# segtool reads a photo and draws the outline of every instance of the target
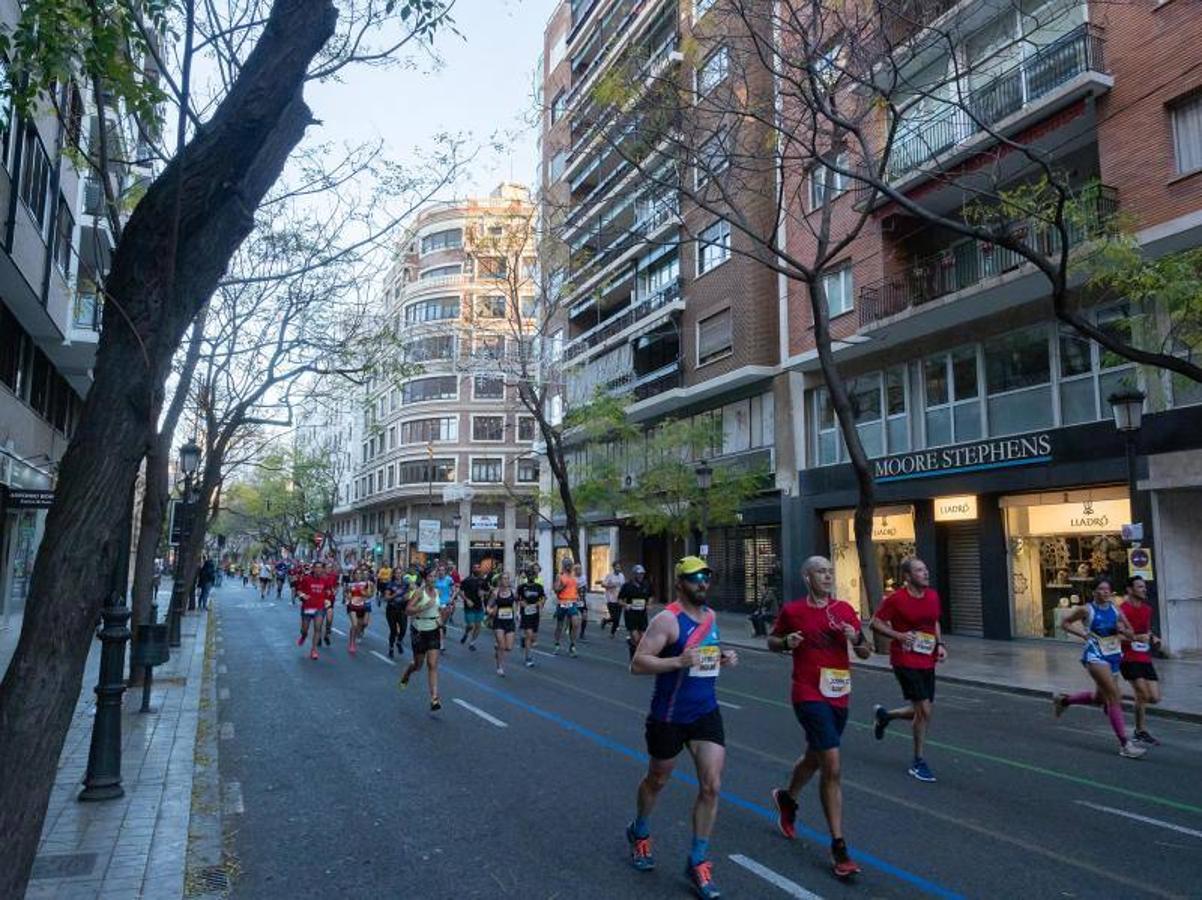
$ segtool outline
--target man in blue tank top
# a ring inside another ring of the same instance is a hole
[[[685,873],[698,896],[709,899],[721,896],[713,880],[707,848],[715,819],[725,756],[723,724],[716,695],[716,683],[721,667],[737,664],[736,652],[721,650],[715,614],[705,604],[712,573],[703,559],[689,555],[675,565],[676,600],[655,617],[633,655],[631,673],[656,677],[645,733],[650,766],[637,791],[637,815],[627,828],[633,866],[640,871],[650,871],[655,866],[648,820],[658,796],[671,777],[677,755],[687,746],[695,764],[699,789],[692,816],[693,838]]]

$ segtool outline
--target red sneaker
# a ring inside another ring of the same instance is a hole
[[[833,842],[831,848],[831,862],[835,876],[841,879],[848,879],[861,873],[861,867],[849,856],[845,841],[840,839]]]
[[[311,660],[317,660],[319,657],[318,653],[316,650],[312,650],[310,656]]]
[[[303,646],[306,637],[303,633],[297,640],[297,646]]]
[[[790,796],[786,790],[777,788],[773,790],[772,795],[778,813],[777,820],[777,828],[786,839],[793,840],[796,836],[795,822],[798,806],[796,801]]]

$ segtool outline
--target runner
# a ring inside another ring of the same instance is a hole
[[[707,849],[716,816],[725,753],[723,723],[716,696],[716,679],[722,666],[737,665],[737,653],[721,650],[715,613],[705,605],[712,573],[704,560],[688,555],[675,564],[676,600],[653,620],[631,663],[631,673],[656,675],[650,710],[645,726],[645,737],[650,763],[638,789],[636,817],[625,829],[634,868],[647,872],[655,867],[648,821],[660,792],[668,784],[680,751],[687,747],[694,762],[699,789],[692,813],[692,841],[685,872],[696,894],[703,898],[720,898],[720,891],[714,883]]]
[[[815,772],[820,772],[820,798],[831,838],[830,857],[835,876],[845,879],[860,873],[860,867],[850,858],[843,834],[843,807],[840,750],[841,736],[847,722],[851,685],[848,645],[850,641],[857,657],[864,660],[872,654],[853,606],[832,596],[834,573],[830,560],[815,555],[804,562],[801,574],[809,590],[806,597],[783,605],[767,642],[773,652],[792,652],[791,700],[795,715],[805,732],[807,749],[794,765],[788,787],[772,791],[778,814],[778,828],[787,839],[794,839],[798,797]]]
[[[624,611],[625,626],[628,634],[628,652],[632,659],[637,647],[647,629],[648,611],[653,599],[653,592],[644,567],[637,564],[632,568],[632,579],[623,584],[618,595],[620,603]]]
[[[464,632],[461,638],[461,644],[470,641],[468,649],[475,652],[476,644],[484,617],[484,598],[488,589],[486,581],[481,577],[479,564],[474,564],[471,568],[469,576],[461,580],[459,590],[464,602]]]
[[[1117,676],[1122,658],[1122,639],[1133,640],[1133,631],[1125,616],[1113,602],[1112,585],[1107,578],[1096,581],[1092,600],[1069,613],[1060,624],[1064,631],[1081,638],[1086,643],[1081,659],[1096,689],[1072,694],[1057,694],[1053,701],[1054,713],[1058,719],[1070,705],[1101,705],[1120,744],[1119,756],[1137,760],[1146,754],[1146,748],[1138,746],[1129,739],[1126,731]]]
[[[1144,578],[1137,576],[1129,579],[1124,602],[1120,608],[1133,630],[1133,640],[1122,642],[1122,661],[1120,665],[1120,673],[1132,686],[1135,698],[1135,726],[1134,737],[1137,742],[1150,746],[1158,746],[1160,742],[1146,730],[1147,706],[1158,704],[1160,700],[1160,689],[1158,675],[1152,663],[1151,650],[1160,646],[1160,638],[1151,631],[1152,607],[1147,602],[1147,585]]]
[[[352,582],[346,595],[346,603],[349,622],[348,627],[348,653],[357,654],[357,647],[369,624],[372,605],[371,600],[375,593],[375,582],[368,567],[361,567],[356,580]]]
[[[579,606],[580,610],[580,617],[578,637],[581,642],[587,642],[586,633],[589,617],[588,599],[587,595],[588,585],[583,573],[583,569],[581,563],[575,563],[573,567],[573,576],[576,580]]]
[[[285,560],[281,559],[275,563],[274,570],[276,589],[276,600],[282,599],[282,592],[284,584],[288,576],[289,565]]]
[[[338,587],[339,576],[336,570],[336,562],[329,564],[319,560],[315,566],[315,574],[320,576],[323,585],[326,613],[325,617],[324,642],[326,646],[331,646],[331,635],[334,617],[334,608]]]
[[[504,662],[506,655],[513,649],[515,633],[515,621],[518,598],[511,586],[509,574],[502,572],[499,577],[498,584],[491,594],[488,603],[488,613],[493,623],[495,643],[495,654],[498,676],[505,677]]]
[[[301,606],[300,635],[297,641],[297,646],[303,646],[311,629],[312,641],[310,658],[314,660],[319,659],[318,648],[326,614],[324,584],[320,576],[316,574],[306,574],[301,577],[298,584]]]
[[[291,604],[295,605],[298,598],[298,584],[300,579],[304,573],[304,567],[300,560],[293,560],[289,570],[288,575],[290,594],[290,600]]]
[[[571,656],[577,656],[576,639],[580,613],[578,601],[579,595],[578,582],[573,573],[573,565],[570,559],[565,559],[561,566],[561,571],[555,580],[553,586],[557,599],[556,622],[553,653],[558,655],[560,651],[561,638],[566,622],[569,635]]]
[[[404,653],[403,643],[406,632],[407,618],[405,611],[410,592],[414,583],[406,573],[401,578],[399,586],[395,581],[388,582],[381,594],[385,608],[386,617],[389,629],[388,650],[388,657],[393,658],[395,648]]]
[[[260,590],[260,599],[266,600],[269,587],[271,582],[272,574],[270,565],[266,562],[260,562],[256,564],[257,566],[257,572]]]
[[[425,665],[427,672],[430,700],[430,709],[433,713],[442,709],[438,691],[438,670],[441,618],[438,589],[435,585],[436,571],[432,566],[424,573],[422,586],[411,593],[406,609],[411,625],[411,648],[413,652],[413,659],[400,678],[399,686],[403,690],[407,688],[410,678]]]
[[[384,585],[387,584],[393,580],[393,567],[386,561],[380,565],[375,574],[375,583],[378,592],[382,590]]]
[[[435,569],[436,574],[434,583],[438,592],[440,613],[441,613],[440,636],[440,651],[445,652],[445,640],[447,624],[452,620],[455,607],[455,597],[454,582],[443,563],[439,562]]]
[[[909,707],[888,710],[879,704],[874,707],[874,736],[881,740],[890,721],[897,719],[912,720],[914,759],[908,773],[919,781],[933,782],[937,781],[923,756],[925,736],[930,724],[935,693],[935,664],[946,660],[946,648],[942,641],[940,622],[940,597],[930,586],[929,569],[922,560],[912,557],[901,561],[904,586],[887,596],[870,623],[872,630],[892,639],[889,661]]]
[[[536,568],[532,566],[526,570],[526,581],[518,586],[518,594],[521,611],[521,628],[523,632],[523,644],[526,668],[532,668],[535,664],[533,655],[537,640],[537,634],[539,629],[541,609],[545,601],[545,590],[542,584],[538,583]]]
[[[606,574],[601,583],[605,591],[606,607],[611,639],[614,638],[622,617],[622,605],[619,600],[619,592],[625,581],[620,562],[614,561],[611,573]]]

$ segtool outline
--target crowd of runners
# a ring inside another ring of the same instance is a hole
[[[936,667],[948,657],[940,625],[942,605],[924,561],[913,557],[902,562],[902,585],[883,599],[865,628],[854,606],[834,596],[834,568],[828,559],[814,555],[803,564],[804,596],[781,606],[766,642],[770,651],[791,655],[791,702],[805,744],[783,785],[771,792],[780,833],[793,840],[801,794],[814,777],[830,838],[830,862],[835,876],[849,880],[861,871],[849,853],[843,830],[841,738],[848,719],[852,683],[851,654],[863,660],[872,654],[869,632],[888,640],[891,666],[904,702],[893,709],[877,703],[872,714],[873,735],[880,741],[893,721],[909,722],[914,748],[908,775],[924,783],[937,781],[923,749],[935,706]],[[388,656],[404,655],[407,632],[411,657],[398,682],[403,690],[424,670],[432,713],[441,710],[437,664],[447,649],[447,625],[462,608],[461,646],[474,653],[486,627],[492,631],[496,673],[501,678],[519,639],[525,667],[533,667],[543,615],[554,615],[553,654],[559,654],[566,637],[568,655],[575,656],[589,619],[581,567],[565,559],[547,591],[538,565],[530,565],[518,577],[477,566],[463,579],[449,561],[395,571],[390,565],[341,567],[325,562],[256,562],[242,576],[257,583],[262,598],[287,594],[301,608],[298,643],[316,661],[321,646],[329,647],[338,605],[347,619],[346,650],[354,655],[376,607],[383,609],[388,627]],[[716,615],[706,603],[713,573],[704,559],[689,555],[675,565],[672,598],[657,597],[643,566],[635,565],[628,579],[619,563],[599,581],[606,597],[601,629],[613,639],[624,624],[633,674],[655,677],[644,736],[650,764],[636,791],[635,814],[625,829],[633,867],[643,872],[655,868],[650,817],[683,749],[692,755],[698,788],[692,815],[692,840],[684,873],[700,898],[719,898],[708,850],[716,815],[725,757],[724,727],[716,690],[720,671],[739,662],[736,651],[722,647]],[[1054,697],[1056,718],[1073,705],[1101,706],[1114,730],[1122,758],[1137,759],[1158,743],[1147,730],[1147,707],[1159,701],[1159,685],[1151,654],[1157,645],[1143,578],[1132,578],[1119,605],[1109,579],[1096,582],[1091,601],[1063,619],[1063,631],[1083,640],[1082,662],[1090,689]],[[1130,683],[1136,700],[1134,732],[1126,731],[1118,676]],[[658,599],[665,605],[652,617]]]

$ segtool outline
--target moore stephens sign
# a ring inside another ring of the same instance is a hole
[[[982,441],[973,443],[902,454],[874,460],[874,476],[878,482],[885,482],[945,475],[1013,466],[1050,462],[1052,458],[1052,441],[1049,432]]]

